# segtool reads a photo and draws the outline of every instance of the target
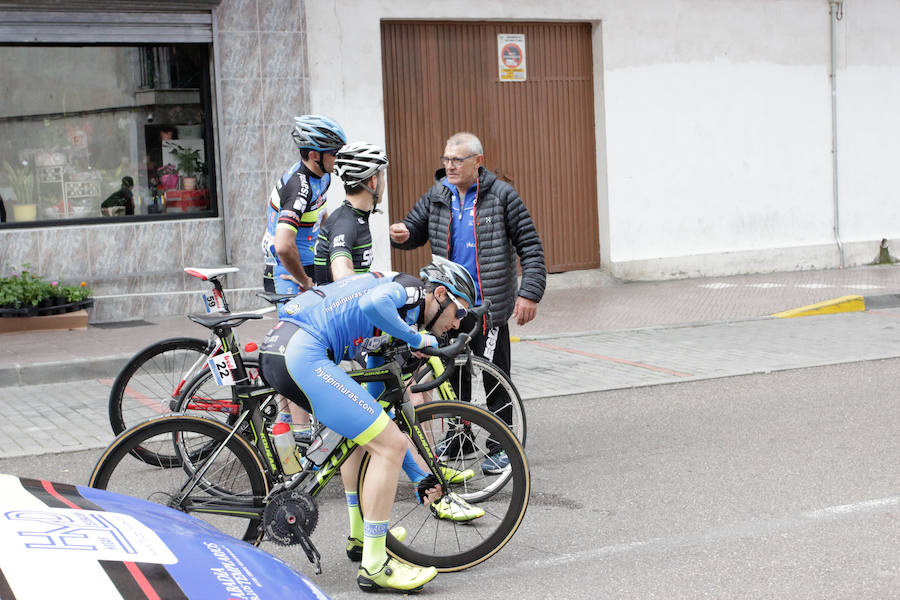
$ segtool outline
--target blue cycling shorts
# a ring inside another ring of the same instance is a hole
[[[272,278],[274,282],[275,293],[282,294],[291,294],[298,295],[301,291],[300,286],[291,279],[282,279],[281,275],[289,275],[289,271],[280,264],[275,264],[272,270]],[[314,269],[314,265],[304,265],[304,270],[309,277],[313,278]],[[283,309],[286,303],[284,302],[278,304],[278,314],[279,318],[284,318]]]
[[[267,360],[263,366],[264,376],[278,391],[284,393],[278,384],[279,374],[273,371],[285,369],[290,378],[308,399],[316,418],[330,428],[360,445],[366,444],[383,431],[391,420],[377,401],[358,383],[353,380],[336,364],[329,358],[326,344],[301,328],[284,327],[286,331],[294,331],[285,345],[283,367],[273,360]],[[275,343],[263,345],[262,352],[278,347]]]

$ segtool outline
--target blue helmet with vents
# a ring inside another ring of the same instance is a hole
[[[332,118],[322,115],[303,115],[294,118],[294,124],[291,134],[292,138],[298,149],[316,150],[320,152],[337,151],[347,143],[346,135],[340,124]]]

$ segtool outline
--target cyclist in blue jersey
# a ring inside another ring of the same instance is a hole
[[[425,281],[408,274],[382,274],[374,272],[352,276],[301,295],[284,306],[284,315],[266,337],[260,350],[261,369],[266,380],[284,396],[312,411],[322,423],[365,448],[371,457],[363,501],[365,515],[360,515],[356,480],[363,452],[354,452],[341,468],[350,519],[351,541],[362,539],[362,554],[352,553],[348,544],[348,555],[362,560],[356,581],[363,591],[391,590],[416,591],[437,575],[433,567],[413,567],[387,557],[385,546],[388,524],[399,475],[409,441],[372,396],[338,366],[341,360],[354,358],[367,339],[384,333],[407,342],[414,349],[438,345],[435,336],[418,330],[424,325],[436,336],[457,328],[474,299],[474,283],[463,267],[443,258],[437,260]],[[425,490],[424,497],[435,517],[470,521],[472,515],[457,519],[459,515],[476,509],[453,492],[442,496],[438,486]]]
[[[267,265],[264,275],[264,288],[270,292],[297,294],[312,287],[314,272],[314,249],[320,224],[325,212],[326,198],[337,151],[346,144],[346,136],[340,125],[331,118],[320,115],[304,115],[295,118],[291,136],[300,152],[301,160],[292,166],[276,183],[269,197],[267,213],[267,228],[261,243]]]

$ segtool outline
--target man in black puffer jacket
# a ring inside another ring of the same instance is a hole
[[[529,212],[514,188],[483,167],[484,159],[482,144],[474,134],[462,132],[448,138],[441,161],[444,167],[435,173],[436,182],[417,202],[403,221],[389,226],[392,246],[402,249],[412,249],[430,242],[433,254],[445,257],[466,267],[476,283],[478,296],[491,301],[490,322],[483,330],[483,335],[472,340],[473,351],[510,373],[510,345],[507,321],[513,316],[520,327],[534,318],[546,284],[546,270],[542,244]],[[504,457],[491,456],[482,467],[486,473],[492,474],[504,466]],[[517,254],[522,266],[522,285],[517,285]]]

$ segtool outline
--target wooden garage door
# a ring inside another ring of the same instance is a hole
[[[600,267],[598,231],[591,38],[591,25],[586,23],[423,22],[386,21],[382,23],[383,67],[388,152],[391,163],[389,171],[389,208],[392,221],[400,220],[431,185],[446,139],[457,131],[470,131],[478,135],[484,145],[486,167],[512,183],[528,206],[543,241],[549,272]],[[500,82],[498,65],[498,34],[525,34],[526,82]],[[415,272],[428,261],[429,245],[415,252],[392,250],[393,269]]]

